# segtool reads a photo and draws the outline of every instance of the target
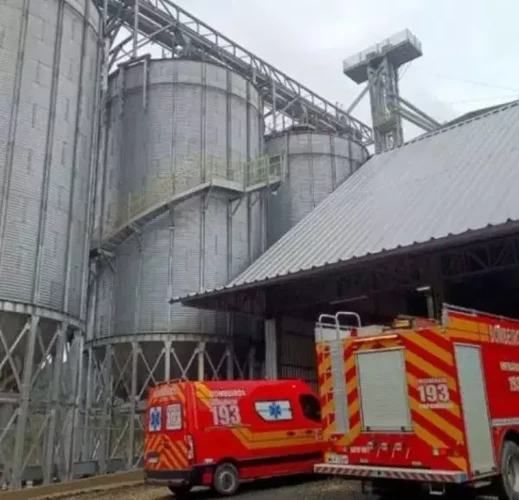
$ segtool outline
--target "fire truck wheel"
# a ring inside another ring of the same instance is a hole
[[[189,493],[191,489],[191,486],[170,486],[169,488],[172,493],[173,493],[175,498],[182,499],[186,497]]]
[[[504,498],[508,500],[519,500],[519,446],[515,443],[511,441],[505,441],[503,447],[501,461],[501,472],[503,489],[505,494]]]
[[[236,492],[239,486],[239,473],[237,468],[232,463],[222,463],[215,470],[213,478],[213,488],[220,496],[231,496]]]

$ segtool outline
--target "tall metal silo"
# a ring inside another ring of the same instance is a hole
[[[90,0],[5,0],[0,3],[0,389],[0,458],[1,482],[15,488],[26,478],[51,480],[56,464],[60,472],[70,473],[75,439],[72,429],[77,425],[76,396],[79,384],[82,336],[85,329],[85,307],[92,177],[95,160],[100,55],[98,42],[100,15]],[[56,454],[57,443],[63,451],[66,441],[69,451],[64,452],[65,465]]]
[[[308,214],[367,160],[368,153],[365,147],[348,137],[319,133],[307,127],[299,127],[270,135],[265,140],[265,150],[267,155],[282,155],[284,159],[283,177],[278,189],[269,195],[267,220],[268,224],[267,234],[268,246],[272,245]],[[314,323],[303,323],[299,318],[284,318],[278,322],[279,336],[277,343],[278,349],[278,373],[281,378],[302,378],[314,386],[317,380],[314,345]]]
[[[368,154],[364,146],[348,137],[315,132],[308,127],[300,126],[289,130],[272,134],[265,138],[265,151],[267,155],[283,155],[285,160],[283,181],[279,188],[270,195],[267,219],[268,223],[267,238],[269,247],[273,244],[309,213],[329,194],[366,161]]]
[[[110,78],[108,96],[108,120],[104,172],[104,185],[100,227],[94,335],[90,342],[103,364],[104,374],[109,370],[118,381],[111,389],[120,409],[116,427],[124,428],[125,417],[122,413],[128,401],[143,401],[146,386],[157,381],[174,378],[231,378],[247,354],[234,352],[231,335],[246,326],[225,314],[187,308],[179,304],[169,306],[170,297],[223,285],[240,272],[264,249],[266,240],[265,189],[271,162],[261,157],[263,136],[262,104],[258,90],[246,79],[222,66],[188,59],[154,59],[144,58],[120,67]],[[103,456],[121,458],[128,467],[138,458],[139,406],[130,403],[127,414],[132,427],[128,446],[103,450]]]

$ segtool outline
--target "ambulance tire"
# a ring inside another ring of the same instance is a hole
[[[501,498],[505,500],[519,500],[519,447],[514,441],[504,441],[501,457],[501,476],[502,494]]]
[[[170,486],[169,488],[171,492],[174,496],[174,498],[181,499],[185,499],[191,490],[191,486]]]
[[[218,465],[215,470],[213,476],[213,488],[219,496],[231,496],[235,494],[239,487],[240,482],[238,469],[232,463],[225,462]]]

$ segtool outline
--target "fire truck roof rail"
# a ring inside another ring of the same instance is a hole
[[[317,324],[322,325],[327,325],[336,326],[336,320],[334,315],[328,314],[322,314],[318,317],[318,320]],[[324,321],[328,319],[333,321],[331,322]]]
[[[340,334],[361,328],[362,325],[360,315],[354,312],[344,311],[338,311],[335,315],[327,314],[321,314],[318,318],[316,325],[315,332],[316,340],[320,342],[324,340],[323,330],[333,328],[336,334],[336,340],[339,340],[345,336]],[[353,317],[356,321],[357,325],[341,324],[340,319],[345,317]]]
[[[361,319],[359,314],[354,312],[346,311],[338,311],[335,315],[327,314],[321,314],[318,318],[317,325],[327,325],[334,326],[338,328],[360,328],[362,325]],[[357,324],[355,325],[351,325],[341,324],[340,319],[343,317],[351,317],[355,319]],[[325,321],[326,319],[331,320],[331,322]]]
[[[482,315],[487,317],[492,318],[514,322],[519,322],[519,318],[515,318],[507,316],[495,314],[479,310],[472,308],[466,308],[461,306],[457,306],[445,303],[443,305],[443,318],[446,319],[445,316],[449,311],[458,312],[473,316]]]
[[[361,328],[362,324],[361,319],[359,314],[354,312],[344,311],[340,311],[335,314],[335,318],[338,326],[341,326],[340,322],[340,318],[343,317],[352,317],[356,319],[357,323],[357,327]]]

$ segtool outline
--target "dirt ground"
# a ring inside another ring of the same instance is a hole
[[[242,485],[240,491],[234,498],[238,500],[318,500],[322,499],[331,500],[373,500],[377,497],[362,495],[357,484],[345,481],[323,480],[307,480],[282,478],[282,480],[259,481],[254,483]],[[161,488],[140,486],[131,488],[125,488],[114,490],[92,492],[68,497],[69,500],[84,500],[88,499],[103,500],[174,500],[174,497],[167,488]],[[218,498],[209,491],[199,490],[189,496],[189,500],[212,500]]]
[[[239,492],[232,500],[382,500],[379,496],[372,495],[365,495],[361,493],[359,483],[338,479],[303,479],[297,477],[255,482],[242,485]],[[74,496],[66,496],[67,500],[175,500],[174,496],[165,488],[138,486],[139,487],[123,488],[79,494]],[[215,500],[219,498],[207,490],[198,489],[188,496],[189,500]],[[461,496],[457,493],[439,497],[445,500],[464,500],[468,498],[475,500],[498,500],[493,496]],[[401,493],[394,496],[385,496],[384,500],[418,500],[419,495],[410,497]]]

